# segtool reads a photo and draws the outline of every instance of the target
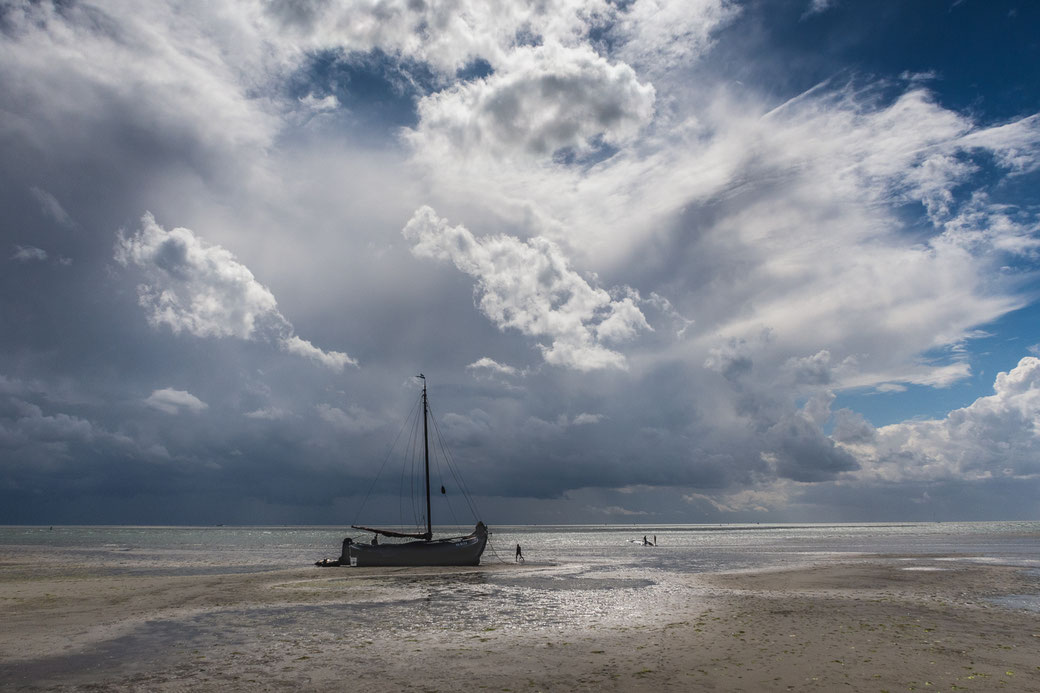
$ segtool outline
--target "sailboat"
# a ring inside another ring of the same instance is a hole
[[[460,537],[433,539],[430,491],[430,467],[428,421],[429,409],[425,376],[421,374],[417,377],[423,381],[422,400],[426,519],[425,532],[406,532],[352,525],[353,529],[374,533],[371,543],[354,542],[350,537],[344,538],[341,556],[336,564],[356,567],[383,566],[467,566],[478,565],[489,536],[488,527],[479,520],[471,534]],[[413,540],[399,543],[378,543],[378,536]]]

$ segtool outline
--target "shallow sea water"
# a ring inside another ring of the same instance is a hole
[[[661,612],[696,598],[685,577],[697,573],[767,569],[802,566],[843,557],[880,554],[912,559],[915,570],[939,570],[960,562],[1018,566],[1040,576],[1040,522],[993,522],[985,523],[901,523],[817,524],[522,526],[495,527],[480,569],[427,574],[379,575],[380,597],[363,605],[350,603],[352,618],[358,622],[371,618],[405,629],[438,625],[449,628],[478,629],[492,619],[503,628],[520,630],[574,626],[591,627],[617,625],[640,613]],[[203,575],[258,572],[306,566],[323,557],[336,557],[344,534],[343,528],[321,527],[0,527],[0,549],[7,555],[45,550],[58,566],[64,562],[104,575]],[[316,576],[331,582],[368,575],[361,569],[316,569]],[[1020,595],[1005,606],[1033,609],[1038,595]],[[516,543],[521,544],[526,561],[523,570],[511,570]],[[439,528],[438,534],[459,534],[469,530]],[[642,545],[643,536],[656,541],[656,546]]]
[[[780,524],[684,525],[649,526],[619,525],[495,526],[482,564],[512,563],[516,544],[521,543],[526,560],[540,564],[580,564],[594,571],[636,565],[645,570],[693,573],[768,568],[812,562],[813,557],[847,554],[901,554],[911,556],[944,555],[949,559],[1040,567],[1040,522],[948,523]],[[108,526],[24,527],[1,526],[0,548],[15,550],[19,547],[53,550],[54,559],[86,563],[115,572],[179,575],[261,571],[311,564],[320,557],[337,557],[343,537],[365,538],[365,534],[336,527],[112,527]],[[469,532],[471,528],[434,528],[439,536]],[[642,537],[657,538],[657,546],[642,546]]]
[[[710,605],[710,595],[691,578],[694,574],[794,567],[865,555],[885,555],[913,570],[947,570],[961,563],[1016,566],[1035,578],[1036,590],[993,601],[1001,608],[1040,611],[1040,523],[901,523],[867,524],[603,526],[495,526],[480,568],[421,571],[313,567],[314,579],[295,577],[271,586],[291,597],[277,604],[213,609],[144,621],[132,631],[82,650],[0,668],[0,681],[30,683],[110,669],[123,675],[187,665],[199,651],[232,659],[250,651],[258,660],[302,656],[289,649],[304,642],[338,652],[344,642],[403,642],[427,640],[445,632],[476,639],[496,631],[496,637],[566,638],[568,632],[623,629],[646,622],[662,623],[694,602]],[[47,556],[49,575],[66,567],[94,575],[193,576],[310,568],[317,559],[337,556],[345,530],[327,527],[0,527],[0,571],[19,565],[19,556]],[[319,590],[330,597],[320,603],[292,604],[291,593],[295,590]],[[521,544],[527,562],[516,570],[513,560],[516,543]],[[438,534],[455,535],[468,531],[443,527]],[[657,540],[657,546],[643,546],[643,536]]]

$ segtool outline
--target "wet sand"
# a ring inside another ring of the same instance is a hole
[[[442,619],[414,624],[386,617],[387,609],[403,600],[418,606],[444,599],[453,584],[463,584],[479,598],[484,581],[536,575],[552,567],[497,565],[468,569],[296,569],[258,573],[174,577],[91,574],[91,569],[34,562],[24,554],[0,557],[0,688],[7,690],[233,690],[280,690],[453,691],[457,690],[772,691],[800,690],[905,691],[1040,691],[1040,612],[1009,609],[991,600],[1009,595],[1038,593],[1038,577],[1009,567],[938,561],[933,557],[860,557],[794,570],[750,573],[670,576],[681,583],[683,599],[662,609],[650,602],[616,623],[568,625],[565,613],[554,626],[530,627],[493,615],[479,625]]]

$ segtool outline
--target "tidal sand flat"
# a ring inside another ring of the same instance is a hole
[[[5,690],[343,690],[390,691],[519,690],[720,691],[801,690],[1001,690],[1040,691],[1040,613],[1003,604],[1004,597],[1037,594],[1037,575],[1021,568],[980,563],[957,556],[862,556],[819,559],[809,566],[736,572],[641,576],[639,569],[550,564],[493,564],[467,569],[322,569],[310,567],[242,573],[181,575],[99,574],[96,563],[48,563],[46,555],[23,549],[0,556],[0,686]]]
[[[646,529],[627,526],[497,527],[480,566],[472,568],[317,568],[312,562],[340,548],[342,528],[174,528],[110,527],[0,528],[0,690],[224,691],[341,690],[389,691],[550,690],[682,691],[885,690],[1040,690],[1040,523],[923,523],[840,525],[676,525]],[[511,548],[522,543],[527,563],[515,564]]]

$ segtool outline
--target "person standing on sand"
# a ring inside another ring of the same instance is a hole
[[[518,543],[516,546],[515,562],[525,562],[524,556],[522,554],[521,545]]]

